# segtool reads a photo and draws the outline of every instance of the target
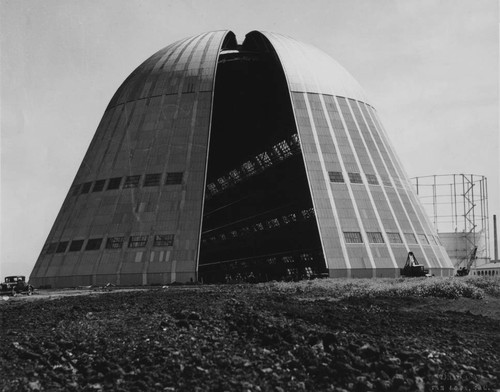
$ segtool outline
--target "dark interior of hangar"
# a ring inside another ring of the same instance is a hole
[[[213,114],[212,118],[199,265],[199,278],[206,282],[241,281],[260,281],[276,279],[298,279],[326,272],[325,264],[304,165],[284,73],[277,57],[265,40],[260,36],[250,33],[242,45],[237,45],[233,37],[229,37],[220,56],[216,76]]]

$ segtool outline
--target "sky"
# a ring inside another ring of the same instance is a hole
[[[363,87],[377,110],[409,177],[462,172],[484,175],[488,178],[490,220],[493,214],[500,214],[499,81],[499,2],[492,0],[254,0],[45,0],[0,0],[0,47],[1,189],[0,275],[22,274],[28,276],[32,269],[109,101],[121,83],[139,64],[160,49],[177,40],[208,31],[229,29],[241,40],[252,30],[277,32],[313,45],[327,53],[345,67]]]

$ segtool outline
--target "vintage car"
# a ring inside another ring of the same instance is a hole
[[[7,276],[4,281],[1,285],[1,294],[8,294],[14,296],[21,293],[23,294],[32,295],[34,291],[33,286],[26,282],[25,276]]]

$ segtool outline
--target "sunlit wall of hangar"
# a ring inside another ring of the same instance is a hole
[[[37,286],[63,287],[98,284],[145,285],[195,281],[218,282],[234,277],[261,280],[328,275],[332,277],[397,277],[409,251],[435,275],[449,276],[454,268],[411,186],[371,102],[351,75],[329,56],[315,48],[279,34],[253,31],[239,44],[231,31],[215,31],[180,40],[157,52],[137,68],[118,89],[107,108],[29,279]]]

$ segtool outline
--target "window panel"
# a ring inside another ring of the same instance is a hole
[[[183,172],[169,172],[171,173],[167,173],[165,184],[168,185],[172,185],[181,184],[183,179]]]
[[[80,251],[83,245],[84,241],[85,240],[73,240],[70,245],[69,250],[69,252],[78,251]]]
[[[119,189],[121,184],[122,178],[123,177],[115,177],[117,178],[112,178],[109,180],[107,190]]]
[[[366,174],[367,179],[368,183],[374,185],[378,185],[379,183],[377,178],[376,175],[372,174]]]
[[[92,192],[99,192],[103,190],[104,189],[105,181],[107,180],[99,180],[94,183],[94,188],[93,186]]]
[[[51,243],[47,246],[46,253],[47,254],[51,254],[55,252],[57,248],[58,243]]]
[[[106,249],[121,249],[123,245],[124,241],[124,237],[109,237],[107,240],[106,245]]]
[[[381,232],[367,232],[368,239],[370,243],[384,243],[384,240]]]
[[[161,173],[156,173],[152,174],[146,174],[143,187],[155,186],[159,186],[161,181]]]
[[[72,196],[77,196],[79,194],[81,186],[79,183],[78,185],[74,185],[73,188],[72,192]]]
[[[363,242],[362,237],[360,232],[344,232],[344,235],[346,243],[361,243]]]
[[[418,234],[418,237],[423,244],[429,244],[429,242],[425,234]]]
[[[399,233],[391,232],[393,233],[387,233],[390,243],[403,243],[402,239]]]
[[[137,188],[139,185],[141,175],[134,175],[132,176],[127,176],[123,187],[124,189],[129,188]]]
[[[82,189],[81,193],[84,194],[88,193],[90,190],[92,183],[93,182],[87,182],[82,185]]]
[[[412,233],[404,233],[406,239],[409,244],[417,244],[417,240],[414,234]]]
[[[101,246],[102,240],[102,238],[96,238],[92,239],[89,239],[86,245],[85,250],[99,250]]]
[[[329,174],[330,181],[334,183],[344,183],[344,178],[342,172],[328,172]]]
[[[147,243],[148,238],[147,234],[146,236],[132,236],[130,237],[128,247],[131,248],[138,248],[145,247]]]
[[[164,235],[155,235],[154,240],[154,246],[173,246],[174,239],[174,235],[172,234],[168,234]]]
[[[310,209],[302,210],[301,213],[302,215],[305,220],[309,219],[313,217],[314,217],[314,209],[312,208],[308,208]]]
[[[60,242],[57,246],[57,248],[55,252],[56,253],[64,253],[66,250],[69,243],[69,241],[62,241],[64,242]]]
[[[348,173],[349,179],[351,183],[362,183],[362,178],[360,174],[361,173]]]

